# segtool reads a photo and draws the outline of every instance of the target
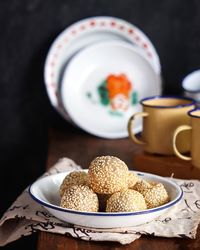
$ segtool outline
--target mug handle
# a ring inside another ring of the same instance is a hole
[[[129,118],[128,125],[128,129],[129,137],[137,144],[143,145],[147,143],[145,142],[144,142],[138,139],[134,133],[132,132],[133,130],[134,123],[133,121],[138,117],[147,117],[148,115],[148,113],[144,112],[139,112],[135,114]]]
[[[179,133],[183,131],[190,130],[192,129],[192,127],[188,125],[181,125],[183,126],[179,126],[174,132],[173,137],[173,149],[177,157],[181,158],[182,160],[186,160],[188,161],[192,159],[193,158],[184,155],[179,152],[176,145],[176,140]]]

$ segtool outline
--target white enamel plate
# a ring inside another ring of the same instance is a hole
[[[153,95],[157,95],[161,93],[161,82],[160,75],[156,74],[152,66],[143,55],[143,51],[123,41],[108,41],[106,42],[100,42],[90,46],[80,51],[77,55],[72,58],[65,71],[62,82],[61,94],[64,107],[75,124],[87,132],[99,137],[108,138],[122,138],[128,136],[127,129],[128,120],[132,114],[141,110],[141,106],[139,102],[142,98]],[[135,134],[141,130],[141,120],[135,125]]]
[[[82,212],[74,210],[68,209],[63,208],[59,206],[60,203],[59,188],[62,182],[65,177],[69,172],[65,173],[61,173],[49,176],[43,178],[38,180],[30,186],[29,191],[30,194],[34,200],[43,206],[53,215],[59,219],[66,222],[87,227],[100,228],[108,228],[127,227],[139,225],[153,220],[171,208],[181,200],[183,193],[180,187],[174,182],[168,179],[159,176],[146,173],[138,172],[133,172],[139,175],[143,179],[162,183],[165,187],[168,193],[170,198],[169,202],[161,206],[151,209],[135,212],[112,213],[100,212]]]
[[[160,74],[160,63],[158,55],[152,43],[142,31],[133,25],[125,21],[118,18],[112,17],[92,17],[90,18],[84,19],[73,24],[66,28],[55,40],[49,50],[46,60],[44,70],[44,74],[45,84],[50,101],[53,106],[65,119],[69,120],[70,118],[66,111],[64,109],[62,103],[60,99],[60,83],[62,78],[62,74],[64,69],[72,57],[78,52],[82,49],[89,45],[93,44],[100,41],[113,40],[119,40],[126,41],[132,45],[138,47],[143,50],[146,58],[152,65],[156,73]]]

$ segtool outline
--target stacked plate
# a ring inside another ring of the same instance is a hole
[[[121,19],[110,17],[94,17],[79,21],[65,29],[54,41],[49,51],[45,64],[45,82],[48,95],[53,106],[68,122],[72,122],[84,130],[93,135],[105,138],[122,138],[128,136],[127,129],[127,123],[129,118],[132,114],[141,110],[140,99],[148,96],[161,94],[161,73],[159,57],[152,43],[143,32],[133,25]],[[136,132],[141,131],[141,123],[139,120],[135,127]]]

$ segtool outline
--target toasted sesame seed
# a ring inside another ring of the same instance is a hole
[[[88,186],[84,185],[73,185],[66,189],[61,199],[61,201],[60,206],[64,208],[72,209],[80,211],[93,212],[97,212],[99,207],[98,199],[97,194],[94,193]]]
[[[94,192],[101,194],[111,194],[120,190],[128,187],[127,179],[128,175],[128,167],[123,161],[116,157],[112,156],[102,156],[94,159],[91,163],[89,167],[88,174],[89,183],[90,187],[94,190]]]
[[[143,191],[143,195],[147,205],[147,208],[152,208],[160,206],[168,202],[169,201],[169,197],[167,192],[163,184],[159,183],[158,184],[154,184],[151,188],[147,189],[144,193]]]
[[[115,193],[108,199],[106,208],[106,212],[132,212],[136,211],[145,210],[147,207],[144,198],[140,193],[136,191],[131,189],[127,189],[127,190],[120,191]]]
[[[59,193],[60,191],[60,195],[62,198],[62,194],[63,196],[65,190],[71,186],[77,184],[77,185],[81,184],[84,185],[88,185],[88,176],[86,172],[82,171],[74,171],[72,172],[65,177],[60,187]]]
[[[135,184],[141,180],[139,177],[139,176],[132,172],[129,172],[128,177],[128,186],[130,189],[134,188]]]
[[[151,188],[151,184],[148,182],[144,180],[142,180],[138,181],[134,186],[133,189],[141,193],[142,195],[144,191],[145,192],[147,189]]]

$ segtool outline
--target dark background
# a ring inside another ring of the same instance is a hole
[[[24,188],[44,171],[48,147],[47,132],[49,127],[55,127],[59,129],[71,129],[71,125],[67,124],[56,112],[52,107],[47,96],[43,78],[44,63],[49,47],[56,36],[69,25],[78,20],[86,17],[102,15],[115,16],[127,20],[143,30],[153,43],[160,57],[164,82],[163,94],[182,94],[181,81],[186,74],[200,67],[200,1],[196,0],[153,0],[64,0],[0,0],[0,128],[0,217]],[[21,249],[23,244],[31,249],[35,249],[36,236],[30,236],[9,245],[5,249]]]

